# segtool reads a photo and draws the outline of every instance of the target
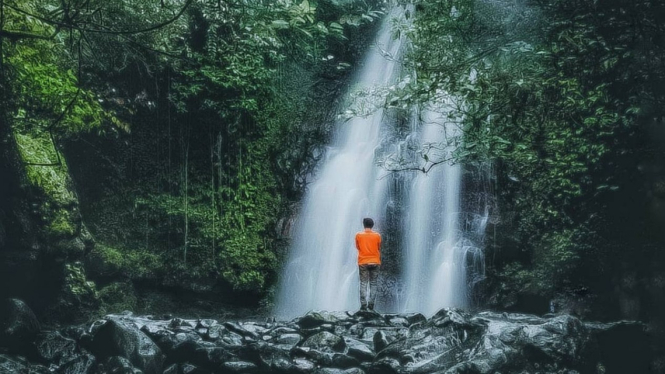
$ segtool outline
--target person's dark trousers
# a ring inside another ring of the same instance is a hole
[[[364,264],[359,266],[360,290],[360,295],[361,309],[369,308],[369,309],[373,310],[378,290],[377,287],[377,282],[379,274],[380,265],[374,264]]]

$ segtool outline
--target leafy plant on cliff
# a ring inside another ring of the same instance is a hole
[[[494,162],[497,166],[497,181],[500,188],[498,215],[513,218],[500,228],[504,233],[494,248],[505,254],[492,270],[514,275],[514,288],[520,292],[550,296],[556,293],[572,293],[591,288],[598,293],[606,293],[612,269],[618,268],[625,255],[617,252],[619,247],[641,246],[644,239],[645,212],[637,208],[629,212],[633,224],[619,227],[616,204],[639,192],[638,161],[651,157],[646,147],[644,126],[652,116],[662,117],[661,109],[652,105],[665,98],[658,82],[663,82],[663,69],[652,64],[665,56],[661,39],[665,32],[657,20],[665,8],[648,1],[629,2],[613,1],[600,4],[593,1],[540,1],[530,5],[469,0],[431,1],[425,0],[416,2],[416,20],[409,31],[415,50],[409,61],[418,72],[418,81],[407,88],[413,101],[425,102],[440,89],[458,102],[450,117],[460,123],[465,137],[455,156],[462,162]],[[649,46],[649,51],[635,46],[639,42]],[[635,27],[637,19],[649,29]],[[498,276],[509,283],[510,278]]]

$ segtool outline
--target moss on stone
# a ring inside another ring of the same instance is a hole
[[[84,302],[87,300],[95,300],[98,298],[95,283],[91,281],[88,281],[83,266],[80,262],[70,263],[65,265],[65,281],[64,285],[65,289],[65,293],[73,296],[80,301]]]
[[[125,266],[125,259],[122,253],[116,249],[100,243],[96,243],[94,248],[87,257],[86,262],[86,268],[89,269],[92,274],[97,276],[106,277],[118,274]]]
[[[25,167],[27,179],[30,184],[41,189],[45,194],[49,198],[55,203],[60,206],[68,206],[77,202],[76,198],[69,186],[71,185],[69,177],[67,165],[63,156],[59,156],[50,138],[47,133],[32,133],[28,135],[17,132],[15,138]],[[59,159],[61,164],[53,166],[45,166],[43,165],[57,164]]]
[[[115,313],[127,310],[135,310],[138,304],[138,300],[133,285],[129,282],[114,282],[103,288],[99,292],[100,300],[102,304],[101,308],[104,313]]]
[[[157,254],[144,251],[129,251],[126,258],[128,264],[127,266],[128,274],[133,278],[153,278],[157,276],[157,274],[164,265],[164,259]]]
[[[71,183],[66,162],[62,156],[58,157],[58,152],[55,148],[50,137],[46,133],[32,132],[26,135],[16,130],[15,137],[25,169],[26,179],[30,186],[40,192],[39,205],[38,211],[43,221],[47,236],[57,239],[73,237],[81,226],[75,221],[73,211],[79,202],[71,189]]]
[[[59,209],[53,212],[52,211],[52,216],[49,221],[47,227],[49,233],[54,236],[59,237],[64,237],[73,236],[76,232],[76,228],[73,223],[70,217],[70,212],[64,209]]]
[[[102,243],[97,243],[86,261],[86,267],[95,275],[102,277],[114,276],[121,274],[130,279],[139,279],[154,278],[163,266],[163,260],[159,255],[145,251],[138,250],[120,249],[112,247]]]

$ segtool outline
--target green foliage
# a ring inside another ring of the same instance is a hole
[[[65,264],[64,269],[64,278],[61,303],[60,307],[75,306],[85,306],[87,307],[96,306],[98,302],[98,296],[94,282],[88,281],[83,265],[79,262]]]
[[[25,131],[29,130],[34,132],[52,130],[64,135],[70,135],[83,131],[98,129],[105,123],[113,123],[117,125],[124,126],[112,113],[104,110],[95,96],[91,91],[82,89],[76,72],[77,65],[83,61],[75,61],[79,56],[73,56],[65,49],[68,42],[58,37],[58,28],[36,17],[29,16],[10,7],[3,7],[4,21],[4,30],[18,30],[29,35],[42,36],[38,38],[25,37],[11,44],[11,39],[2,38],[4,58],[11,81],[11,90],[14,101],[12,106],[18,113],[18,120],[14,125]],[[37,1],[22,4],[24,12],[38,11]]]
[[[16,133],[16,140],[21,157],[25,164],[26,174],[28,180],[30,184],[39,188],[56,204],[63,206],[67,206],[75,202],[75,197],[70,188],[70,181],[67,168],[66,163],[62,162],[58,165],[59,156],[62,161],[62,157],[54,147],[49,136],[44,133],[31,135],[25,135],[21,133]]]
[[[278,265],[276,224],[302,192],[305,178],[317,159],[311,151],[325,140],[332,106],[357,53],[349,43],[363,43],[364,34],[382,14],[382,2],[342,2],[329,0],[237,1],[88,2],[39,0],[8,5],[4,2],[3,55],[11,85],[13,128],[24,161],[28,182],[49,197],[39,212],[48,231],[57,238],[75,236],[81,226],[67,160],[73,171],[111,167],[113,176],[98,174],[80,184],[84,195],[103,199],[81,209],[98,241],[85,263],[91,274],[105,281],[117,278],[181,285],[218,280],[238,291],[263,292],[273,283]],[[103,194],[87,194],[88,185],[94,185],[103,178]],[[117,287],[104,288],[109,300],[123,296]],[[132,122],[132,137],[113,128],[127,129]],[[84,143],[85,152],[67,151]]]
[[[38,210],[45,225],[47,234],[53,239],[73,237],[79,231],[71,210],[76,206],[77,202],[71,188],[71,183],[66,164],[64,160],[60,155],[61,164],[57,164],[58,156],[48,135],[44,134],[25,135],[17,132],[15,137],[22,160],[25,165],[27,181],[32,188],[37,190],[41,198]]]
[[[76,232],[76,226],[72,222],[71,213],[64,209],[60,209],[55,212],[54,217],[49,218],[49,222],[47,228],[50,234],[56,237],[73,237]]]
[[[136,310],[138,303],[138,299],[131,283],[121,282],[114,282],[100,289],[98,293],[101,304],[101,312],[104,314],[113,313],[117,313],[125,311],[131,311]]]
[[[665,97],[653,82],[663,82],[663,69],[652,64],[651,53],[664,57],[665,49],[649,35],[665,35],[656,19],[665,9],[646,1],[630,2],[548,1],[525,5],[467,0],[434,1],[424,0],[416,2],[416,20],[407,31],[414,42],[414,51],[408,61],[418,73],[418,81],[410,83],[397,96],[416,102],[428,102],[443,92],[454,100],[448,118],[459,123],[464,135],[455,154],[458,162],[490,162],[497,164],[500,214],[512,217],[499,244],[517,254],[502,260],[504,279],[514,277],[514,288],[549,294],[599,283],[611,268],[606,266],[614,250],[598,237],[615,237],[618,218],[610,216],[614,201],[624,194],[635,194],[633,177],[643,148],[644,123],[650,119],[639,114],[663,115],[649,103]],[[636,40],[643,40],[653,48],[649,53],[633,48]],[[650,32],[633,27],[632,19],[655,27]],[[639,242],[639,232],[618,240]]]
[[[162,268],[165,260],[157,254],[145,251],[121,249],[117,249],[104,244],[96,244],[90,255],[88,268],[98,276],[142,280],[149,280],[157,278],[165,270]]]
[[[94,67],[84,70],[83,76],[105,88],[96,95],[125,120],[133,122],[136,147],[126,151],[132,155],[131,165],[146,172],[140,175],[122,176],[119,191],[90,211],[91,229],[102,243],[114,245],[115,250],[100,244],[91,254],[106,267],[98,273],[140,279],[142,271],[132,268],[132,263],[118,260],[136,255],[152,255],[159,272],[145,269],[166,285],[184,285],[217,280],[237,291],[264,292],[274,280],[279,261],[276,224],[302,192],[304,177],[317,159],[310,150],[322,143],[336,94],[355,56],[347,43],[372,25],[382,12],[366,4],[300,0],[273,2],[192,2],[181,17],[158,32],[140,36],[140,44],[149,48],[138,53],[132,43],[105,35],[87,35],[90,49],[98,50],[102,56]],[[112,11],[126,29],[141,29],[157,21],[137,18],[137,10],[129,7]],[[129,162],[119,152],[110,156],[114,163]],[[146,154],[154,151],[161,159],[157,162]],[[155,83],[136,84],[149,76]],[[101,223],[95,214],[106,217]],[[111,11],[100,4],[103,13]]]
[[[32,196],[34,212],[39,215],[44,227],[47,241],[72,238],[80,231],[80,220],[76,211],[78,202],[74,193],[66,161],[58,147],[60,139],[96,129],[100,130],[103,123],[125,126],[112,112],[104,110],[92,91],[83,89],[75,71],[79,62],[66,48],[72,44],[58,36],[61,30],[46,18],[29,14],[44,11],[44,2],[23,2],[19,8],[2,3],[2,28],[0,32],[2,47],[2,70],[3,94],[8,100],[2,104],[3,118],[9,118],[8,123],[3,123],[13,134],[12,138],[16,143],[25,176],[25,181]]]
[[[31,113],[32,118],[22,118],[24,124],[40,126],[42,132],[50,125],[49,120],[54,121],[66,110],[65,114],[55,129],[64,134],[71,134],[98,128],[106,121],[111,121],[113,117],[103,110],[101,106],[90,91],[79,91],[77,79],[73,71],[57,65],[59,58],[51,53],[46,45],[38,43],[34,45],[18,45],[13,51],[7,62],[13,67],[14,82],[17,86],[13,94],[22,99],[19,105],[21,113]],[[68,106],[73,99],[73,104]]]

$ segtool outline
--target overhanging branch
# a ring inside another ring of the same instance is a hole
[[[16,6],[9,4],[4,4],[8,7],[19,13],[29,16],[51,25],[77,30],[83,32],[97,33],[119,35],[127,35],[145,33],[155,31],[172,23],[179,19],[186,10],[193,2],[193,0],[187,0],[183,6],[175,16],[165,21],[143,29],[135,30],[110,30],[90,28],[84,28],[75,23],[73,19],[68,20],[71,22],[62,22],[53,20],[24,10]]]

